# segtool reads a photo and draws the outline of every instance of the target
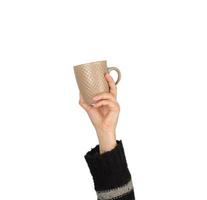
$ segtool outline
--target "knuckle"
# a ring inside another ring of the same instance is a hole
[[[114,99],[114,95],[110,93],[108,93],[108,97],[112,99]]]
[[[119,103],[116,103],[116,110],[119,111],[120,111],[120,107]]]

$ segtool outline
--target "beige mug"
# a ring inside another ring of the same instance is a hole
[[[77,84],[80,92],[83,97],[84,100],[90,105],[94,103],[93,98],[95,96],[101,93],[105,92],[109,92],[109,86],[104,76],[106,74],[104,73],[109,73],[113,70],[117,71],[118,77],[115,83],[117,85],[121,78],[121,74],[120,70],[116,67],[107,67],[107,62],[108,61],[104,60],[103,61],[99,61],[88,63],[78,65],[74,66],[74,71],[76,79]]]

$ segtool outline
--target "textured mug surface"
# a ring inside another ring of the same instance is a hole
[[[79,90],[85,101],[89,104],[93,104],[93,97],[101,93],[105,92],[109,92],[109,86],[104,76],[106,72],[110,73],[113,70],[117,71],[118,77],[115,83],[117,85],[121,78],[121,74],[120,70],[116,67],[107,67],[107,62],[108,61],[104,60],[103,61],[99,61],[88,63],[78,65],[74,66],[74,71],[77,83]]]

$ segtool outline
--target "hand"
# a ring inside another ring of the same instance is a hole
[[[116,145],[116,132],[115,132],[117,124],[120,111],[120,107],[116,99],[117,97],[117,89],[115,83],[113,79],[110,75],[109,73],[105,73],[105,78],[108,83],[109,87],[109,92],[107,93],[102,93],[98,95],[93,98],[95,104],[91,105],[90,105],[86,103],[80,93],[80,97],[79,104],[85,109],[95,129],[98,137],[100,150],[100,153],[104,153],[105,151],[109,151],[113,149]]]

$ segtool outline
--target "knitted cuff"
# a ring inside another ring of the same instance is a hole
[[[117,140],[117,144],[115,148],[102,154],[99,153],[99,145],[97,145],[93,148],[84,156],[90,170],[94,182],[94,186],[97,193],[98,199],[102,200],[109,199],[126,200],[131,199],[129,200],[135,199],[134,196],[133,186],[130,173],[128,168],[124,150],[123,145],[121,140]]]

